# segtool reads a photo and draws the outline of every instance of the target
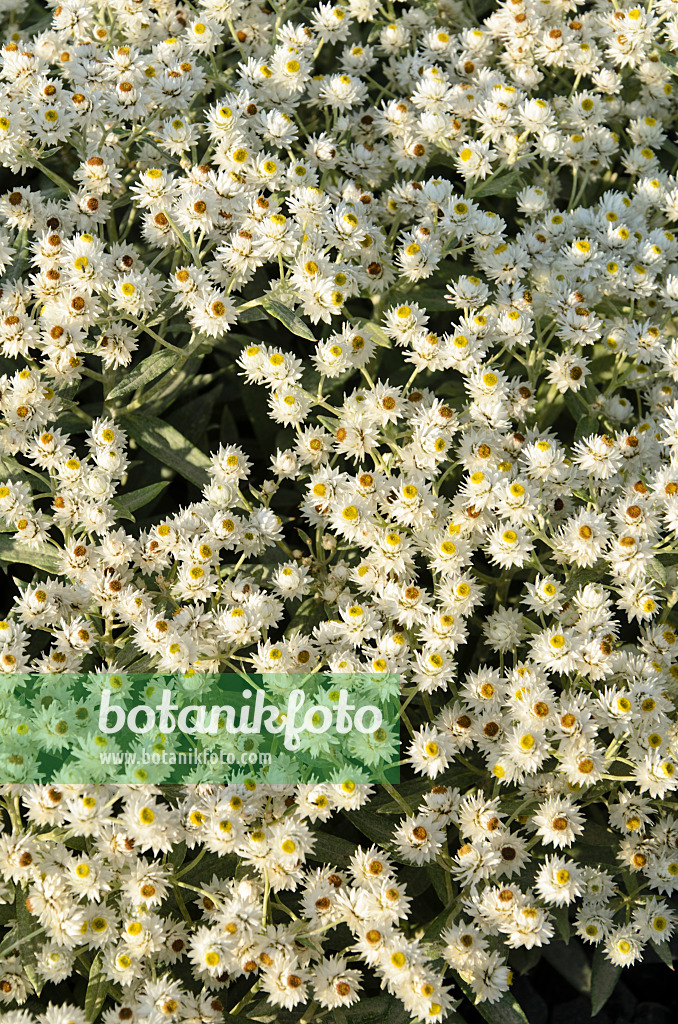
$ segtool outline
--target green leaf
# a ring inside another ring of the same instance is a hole
[[[270,315],[281,322],[291,333],[310,341],[316,340],[311,330],[301,318],[278,301],[268,297],[264,297],[261,301],[261,305],[266,311]]]
[[[439,899],[445,908],[451,897],[450,891],[448,891],[446,879],[449,877],[444,870],[434,861],[426,865],[426,873]]]
[[[678,74],[678,58],[674,52],[659,48],[659,54],[661,63],[670,70],[672,74]]]
[[[378,323],[367,321],[359,321],[358,324],[359,331],[366,335],[379,347],[391,349],[393,347],[390,339],[383,328]]]
[[[424,942],[431,942],[439,940],[442,932],[448,925],[453,923],[455,915],[455,900],[447,905],[441,913],[435,917],[427,927],[422,938]]]
[[[192,862],[184,862],[176,877],[186,877],[192,885],[199,886],[204,883],[209,884],[216,873],[223,878],[230,878],[234,877],[237,864],[237,857],[233,854],[222,854],[211,852],[205,856],[193,867]]]
[[[467,194],[475,198],[495,196],[511,197],[516,195],[525,184],[519,171],[511,171],[507,173],[497,173],[490,176],[483,181],[473,183],[467,190]]]
[[[550,913],[553,918],[558,936],[562,939],[565,944],[569,943],[571,932],[571,928],[569,918],[568,908],[566,905],[561,907],[556,907],[550,908]]]
[[[577,392],[568,391],[563,396],[565,404],[575,421],[578,422],[583,417],[589,416],[589,407],[583,396]]]
[[[535,947],[529,949],[522,947],[515,949],[511,949],[509,956],[509,963],[512,969],[522,975],[527,973],[536,967],[541,958],[543,951],[543,947]]]
[[[314,830],[314,846],[312,851],[306,855],[309,859],[340,868],[346,868],[356,851],[356,845],[338,836],[329,834],[320,830]]]
[[[37,471],[36,469],[24,466],[15,458],[8,455],[0,457],[0,463],[7,474],[11,479],[15,480],[19,479],[25,481],[31,488],[35,488],[36,481],[39,482],[41,491],[49,490],[50,484],[48,475]]]
[[[183,402],[189,392],[200,386],[201,376],[198,372],[202,363],[205,352],[197,352],[187,358],[178,358],[176,365],[151,387],[147,391],[144,396],[144,411],[159,417],[175,402],[179,399]],[[202,375],[203,384],[205,378],[211,375]],[[180,424],[175,424],[181,432]]]
[[[393,840],[393,826],[388,819],[369,810],[362,809],[343,812],[349,821],[374,843],[383,848],[391,851]]]
[[[101,953],[97,953],[93,960],[90,968],[89,977],[85,998],[84,1010],[86,1019],[90,1024],[94,1024],[105,1001],[108,991],[109,983],[102,970],[102,960]]]
[[[177,362],[178,354],[164,350],[160,350],[147,357],[119,382],[107,395],[107,400],[118,398],[134,390],[155,379]]]
[[[234,391],[232,395],[233,399],[240,396],[244,404],[246,413],[249,418],[251,427],[263,455],[268,452],[271,446],[272,425],[269,416],[269,403],[267,393],[260,387],[252,386],[241,392]],[[231,400],[231,395],[228,395],[226,401]],[[335,425],[333,432],[337,429]]]
[[[598,822],[592,820],[587,822],[586,821],[584,833],[582,838],[585,843],[602,846],[608,849],[612,846],[616,834],[609,828]]]
[[[172,425],[193,442],[198,442],[209,426],[214,420],[214,410],[218,400],[221,396],[221,387],[217,386],[208,391],[204,391],[191,400],[184,403],[174,409],[168,419]],[[234,441],[238,435],[235,430],[229,438],[229,442]]]
[[[0,905],[0,927],[5,927],[14,921],[15,914],[13,905],[11,903],[8,903]]]
[[[622,971],[621,967],[613,965],[604,955],[603,950],[598,947],[594,951],[591,980],[591,1002],[592,1008],[591,1015],[595,1016],[602,1008],[612,994]]]
[[[596,434],[598,427],[598,418],[594,416],[586,415],[577,420],[574,433],[574,441],[577,441],[592,434]]]
[[[209,477],[207,471],[211,463],[207,456],[190,442],[177,430],[162,420],[140,413],[134,413],[121,416],[121,423],[130,435],[142,448],[161,462],[175,470],[183,477],[199,487],[203,487],[208,481]]]
[[[168,857],[168,863],[172,866],[172,870],[176,872],[181,867],[185,860],[187,852],[187,848],[186,843],[183,841],[173,846],[172,850]]]
[[[450,311],[450,305],[442,288],[435,289],[429,286],[422,286],[417,288],[411,293],[415,301],[426,308],[429,311]],[[454,259],[454,250],[448,254]]]
[[[26,890],[17,885],[15,892],[15,905],[17,924],[17,944],[23,968],[35,992],[39,996],[43,986],[43,982],[38,975],[36,968],[36,953],[43,940],[44,928],[41,928],[37,919],[31,915],[26,905]]]
[[[296,611],[292,620],[286,630],[286,635],[290,636],[302,630],[306,633],[310,633],[312,630],[325,616],[322,603],[317,601],[314,596],[303,601]]]
[[[662,961],[670,970],[674,970],[673,959],[669,942],[656,942],[651,939],[651,945],[654,950]]]
[[[447,380],[436,389],[436,394],[448,398],[463,399],[465,392],[463,384],[461,380]]]
[[[400,795],[409,805],[414,807],[420,803],[426,793],[430,792],[431,785],[429,780],[411,779],[398,785],[397,789]],[[388,792],[384,790],[370,800],[370,807],[377,808],[380,815],[391,815],[396,814],[401,817],[403,810],[402,804],[390,799]]]
[[[219,1019],[225,1024],[259,1024],[259,1021],[255,1021],[252,1017],[246,1017],[242,1014],[230,1014],[224,1011],[223,1016]],[[253,1007],[251,1012],[256,1013],[257,1009]]]
[[[666,587],[668,582],[668,574],[666,569],[662,563],[657,559],[652,559],[647,566],[647,571],[648,575],[663,587]]]
[[[350,1024],[410,1024],[412,1018],[401,1002],[392,995],[383,994],[370,998],[362,999],[351,1007],[347,1015]]]
[[[60,570],[58,555],[51,553],[55,550],[51,546],[39,549],[33,549],[21,544],[12,537],[0,534],[0,562],[15,563],[31,566],[56,575]]]
[[[570,574],[565,583],[564,590],[566,597],[571,598],[576,592],[580,588],[591,582],[597,582],[600,578],[600,573],[594,568],[576,568]]]
[[[239,323],[262,320],[266,319],[266,314],[260,308],[250,307],[246,309],[238,310],[238,321]],[[249,339],[249,343],[253,343],[255,339]]]
[[[475,1008],[481,1017],[490,1024],[530,1024],[522,1008],[510,992],[506,992],[498,1001],[491,1003],[484,1001],[476,1004],[472,988],[455,972],[456,977],[459,987],[471,1002],[475,1003]]]
[[[591,967],[587,956],[579,940],[573,938],[567,945],[559,941],[554,941],[543,947],[543,956],[551,965],[575,990],[587,996],[591,990]]]
[[[119,496],[112,500],[112,505],[123,513],[131,513],[151,502],[156,497],[169,485],[169,481],[162,481]]]
[[[222,1018],[223,1024],[259,1024],[259,1022],[255,1021],[250,1017],[246,1017],[239,1014],[235,1015],[227,1012],[225,1012]]]

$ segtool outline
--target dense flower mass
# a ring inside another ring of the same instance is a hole
[[[523,1022],[509,989],[522,952],[571,938],[592,947],[602,986],[651,947],[668,960],[678,889],[678,348],[677,3],[672,0],[502,0],[493,4],[195,0],[1,1],[0,76],[0,523],[8,599],[0,631],[0,694],[12,694],[27,671],[45,674],[30,731],[10,699],[0,701],[2,1024],[203,1024],[285,1011],[287,1020],[348,1022],[359,998],[385,1021],[393,1003],[418,1021],[442,1022],[466,996]],[[133,786],[90,785],[68,778],[31,785],[40,750],[56,750],[84,719],[65,674],[83,672],[93,693],[124,672],[177,673],[190,693],[212,672],[330,672],[402,679],[403,785],[370,786],[360,775],[281,786],[245,773],[168,788],[162,766],[140,771]]]

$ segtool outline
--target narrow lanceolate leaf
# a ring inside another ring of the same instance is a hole
[[[88,1024],[94,1024],[105,1001],[108,992],[109,982],[102,970],[101,953],[97,953],[92,962],[90,969],[84,1007],[85,1015]]]
[[[38,549],[33,549],[21,544],[12,537],[5,535],[0,535],[0,562],[7,563],[16,563],[31,566],[50,573],[58,573],[60,568],[58,555],[54,552],[54,548],[50,546]]]
[[[133,370],[122,379],[107,395],[107,400],[115,399],[135,390],[158,377],[176,363],[178,357],[176,353],[165,351],[159,351],[147,357]]]
[[[36,969],[36,950],[44,943],[44,929],[40,925],[37,919],[31,915],[26,905],[26,890],[17,885],[15,892],[15,904],[17,923],[17,945],[23,969],[35,992],[39,996],[44,983],[40,978]]]
[[[673,958],[669,942],[659,942],[651,941],[651,946],[665,965],[671,970],[675,970],[673,963]]]
[[[605,956],[602,950],[598,947],[595,951],[593,957],[591,984],[591,1015],[595,1016],[602,1008],[612,994],[621,973],[621,967],[613,965]]]
[[[524,182],[519,172],[515,171],[509,171],[502,173],[496,173],[479,182],[474,182],[467,190],[467,194],[476,198],[500,195],[505,196],[515,196],[523,186]]]
[[[385,993],[379,995],[363,999],[346,1011],[346,1018],[350,1024],[408,1024],[412,1020],[412,1016],[395,996]],[[338,1024],[341,1018],[336,1019]]]
[[[583,438],[597,433],[598,427],[598,417],[591,415],[585,415],[578,420],[575,426],[574,438],[575,442]]]
[[[14,908],[12,903],[8,903],[0,904],[0,927],[5,927],[13,922],[14,916]],[[14,883],[9,882],[8,884],[11,892]]]
[[[659,52],[660,60],[663,65],[670,70],[672,74],[678,75],[678,56],[674,53],[660,47]]]
[[[315,338],[311,330],[301,318],[281,303],[268,297],[261,299],[261,304],[266,312],[281,322],[291,333],[310,341],[315,341]]]
[[[475,1008],[482,1018],[490,1024],[529,1024],[528,1019],[519,1004],[510,992],[505,992],[501,998],[495,1002],[484,1001],[476,1004]],[[457,975],[460,988],[469,999],[474,1002],[473,989]]]
[[[359,809],[345,812],[346,819],[373,842],[385,849],[391,849],[393,842],[393,829],[388,820],[372,811]],[[399,860],[398,855],[392,854],[393,859]]]
[[[259,1022],[250,1017],[246,1017],[240,1014],[233,1014],[225,1012],[222,1019],[224,1024],[259,1024]]]
[[[143,507],[149,503],[163,491],[168,485],[170,481],[162,481],[119,496],[114,499],[112,503],[117,509],[127,513],[131,513]]]
[[[165,465],[171,467],[183,477],[199,487],[205,486],[209,478],[207,471],[210,465],[208,457],[172,426],[157,418],[139,413],[133,413],[121,416],[121,424],[138,445]]]
[[[588,958],[579,940],[574,939],[567,945],[559,941],[553,941],[543,948],[543,956],[559,974],[567,980],[575,990],[587,996],[591,990],[591,969]]]
[[[263,309],[253,306],[255,307],[244,308],[240,307],[238,310],[238,320],[240,323],[260,320],[266,320],[266,314]]]
[[[364,321],[360,321],[358,327],[358,333],[366,334],[378,347],[389,348],[393,347],[391,340],[379,323]]]
[[[567,944],[569,941],[571,933],[568,910],[567,906],[551,908],[551,915],[555,924],[557,933],[562,941]]]
[[[347,867],[352,857],[355,853],[355,845],[341,837],[323,832],[319,829],[314,832],[314,849],[307,855],[309,859],[340,868]]]

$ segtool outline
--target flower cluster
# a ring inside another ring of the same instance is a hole
[[[0,60],[0,159],[12,180],[0,196],[0,558],[16,578],[0,630],[2,691],[30,672],[43,674],[36,740],[50,751],[84,716],[64,674],[84,673],[94,694],[117,673],[179,673],[190,691],[209,673],[344,673],[379,692],[401,678],[404,786],[371,787],[362,776],[280,785],[242,773],[174,791],[160,768],[121,788],[34,779],[37,752],[12,698],[0,705],[2,803],[8,827],[0,839],[0,870],[11,909],[0,975],[5,1024],[30,1024],[27,997],[85,972],[88,1008],[48,1006],[38,1024],[211,1021],[272,1004],[308,1022],[371,998],[377,1017],[396,999],[415,1020],[441,1022],[452,1008],[451,980],[475,1000],[506,1004],[517,952],[574,936],[615,968],[637,962],[650,942],[667,959],[678,887],[678,329],[678,198],[675,63],[678,5],[670,0],[499,0],[479,22],[468,4],[219,0],[62,0],[59,5],[3,0]],[[343,821],[373,845],[340,838]]]
[[[290,1009],[313,998],[323,1008],[350,1007],[359,997],[362,973],[348,963],[359,958],[372,967],[415,1015],[426,1005],[435,1020],[451,1002],[439,975],[428,967],[417,943],[407,940],[398,927],[410,903],[388,856],[375,847],[357,850],[343,870],[328,866],[313,869],[305,864],[315,842],[308,823],[326,819],[338,809],[357,809],[368,799],[368,787],[336,786],[264,787],[249,785],[193,787],[175,806],[162,801],[154,787],[27,786],[21,793],[22,808],[32,829],[50,829],[42,844],[31,831],[1,837],[0,860],[6,889],[15,888],[30,914],[38,920],[41,940],[34,967],[42,982],[58,982],[71,976],[78,953],[89,951],[118,1004],[102,1015],[106,1023],[131,1019],[219,1022],[224,1010],[219,991],[240,978],[252,979],[276,1006]],[[297,889],[304,917],[282,926],[266,922],[266,906],[280,891]],[[24,1003],[29,987],[18,955],[9,955],[1,969],[3,1001]],[[348,955],[324,954],[321,935],[344,921],[356,940]],[[172,974],[173,965],[187,962],[202,991],[197,996]],[[218,877],[221,868],[236,858],[246,870],[240,879]],[[59,1008],[56,1019],[84,1020],[78,1007]],[[65,838],[84,841],[82,851],[62,845]],[[178,849],[200,851],[184,865]],[[185,903],[197,905],[201,917],[194,923]],[[8,1012],[3,1020],[26,1020],[26,1012]]]

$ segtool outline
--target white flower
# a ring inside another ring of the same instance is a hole
[[[538,812],[532,817],[532,821],[542,842],[552,845],[559,849],[572,845],[576,837],[582,833],[584,818],[580,811],[564,797],[551,797],[540,805]]]

